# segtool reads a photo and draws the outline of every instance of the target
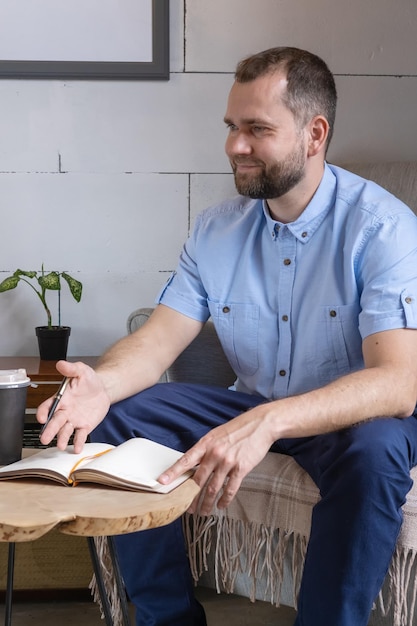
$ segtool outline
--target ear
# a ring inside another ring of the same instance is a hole
[[[313,117],[307,127],[308,137],[307,147],[308,145],[308,156],[316,156],[322,149],[325,153],[326,147],[326,142],[329,131],[329,124],[326,118],[320,115]]]

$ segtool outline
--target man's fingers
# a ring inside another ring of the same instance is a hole
[[[186,472],[196,467],[205,453],[198,451],[197,446],[195,446],[188,451],[175,463],[158,477],[158,482],[166,485],[171,483],[172,481]]]
[[[226,480],[224,484],[221,496],[217,503],[217,508],[225,508],[231,503],[240,487],[242,480],[240,477],[231,475]]]
[[[203,515],[209,515],[215,505],[218,508],[226,508],[234,498],[240,486],[242,480],[239,476],[233,477],[226,476],[224,479],[224,473],[214,473],[209,480],[202,483],[205,486],[200,494],[195,499],[189,507],[188,512],[193,514],[197,512]],[[196,482],[200,483],[198,477]]]
[[[50,421],[45,427],[44,425],[45,430],[41,433],[40,440],[42,444],[48,445],[52,440],[55,436],[64,426],[66,421],[62,411],[62,407],[58,406],[58,407]],[[48,408],[48,412],[46,412],[41,416],[42,422],[40,423],[45,424],[47,420],[47,416],[49,409],[53,401],[53,397],[45,402]]]
[[[80,428],[75,430],[73,439],[74,451],[77,454],[81,452],[83,448],[83,447],[87,440],[88,434],[87,430],[85,429]]]
[[[213,508],[215,504],[217,497],[223,486],[225,482],[225,479],[223,474],[214,473],[207,483],[204,494],[199,506],[199,512],[203,515],[209,515]]]
[[[81,362],[73,362],[61,360],[56,363],[56,368],[59,373],[70,378],[75,378],[81,374],[84,367],[90,367]]]
[[[100,378],[94,370],[82,362],[72,363],[65,361],[59,361],[56,366],[59,372],[70,379],[70,383],[62,397],[50,422],[41,436],[42,443],[48,445],[56,434],[57,438],[57,445],[60,449],[64,448],[72,434],[76,431],[74,441],[75,451],[80,452],[87,436],[106,415],[111,403]],[[53,399],[52,397],[40,405],[37,412],[37,419],[41,424],[45,424]]]
[[[57,447],[62,450],[65,450],[71,437],[75,430],[73,424],[67,420],[60,429],[57,434]]]
[[[190,513],[198,511],[203,515],[208,515],[215,505],[220,508],[226,508],[235,496],[241,484],[243,478],[256,464],[257,459],[255,454],[255,462],[248,457],[248,447],[246,440],[242,443],[242,437],[236,436],[236,430],[239,434],[239,423],[234,429],[235,435],[230,425],[226,426],[220,426],[206,435],[158,478],[159,482],[166,485],[188,470],[196,468],[193,478],[201,489],[200,497],[193,502],[189,508]],[[243,423],[244,429],[248,430]]]

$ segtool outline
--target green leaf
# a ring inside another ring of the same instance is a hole
[[[18,269],[14,272],[14,276],[24,276],[29,278],[33,278],[36,277],[37,273],[36,271],[26,271],[19,269]]]
[[[82,293],[82,283],[75,279],[65,272],[62,273],[62,278],[64,278],[68,284],[70,290],[72,295],[77,302],[80,302]]]
[[[0,292],[4,292],[13,289],[18,285],[19,281],[20,280],[18,276],[13,275],[13,276],[8,277],[1,282],[0,285]]]
[[[53,271],[48,274],[40,276],[38,280],[39,285],[44,289],[55,290],[61,290],[60,278],[57,272]]]

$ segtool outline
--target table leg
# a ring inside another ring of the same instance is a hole
[[[114,626],[114,624],[112,616],[110,603],[106,591],[102,575],[101,567],[94,540],[94,537],[87,537],[90,554],[99,594],[106,624],[106,626]]]
[[[130,619],[125,587],[121,574],[116,552],[113,537],[107,537],[108,547],[109,553],[111,560],[117,588],[120,601],[123,622],[123,626],[130,626]]]
[[[10,542],[8,548],[8,558],[7,581],[6,589],[5,606],[5,626],[11,626],[12,609],[13,593],[14,573],[15,551],[15,542]]]

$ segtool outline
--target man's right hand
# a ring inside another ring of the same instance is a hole
[[[41,444],[48,445],[56,435],[57,437],[57,448],[65,449],[71,436],[74,434],[74,446],[76,454],[81,452],[88,435],[105,417],[110,407],[110,400],[102,381],[94,370],[82,362],[73,363],[66,361],[58,361],[56,367],[59,373],[71,379],[65,391],[52,418],[41,436]],[[49,409],[54,399],[50,397],[37,408],[37,419],[42,425],[46,422]]]

